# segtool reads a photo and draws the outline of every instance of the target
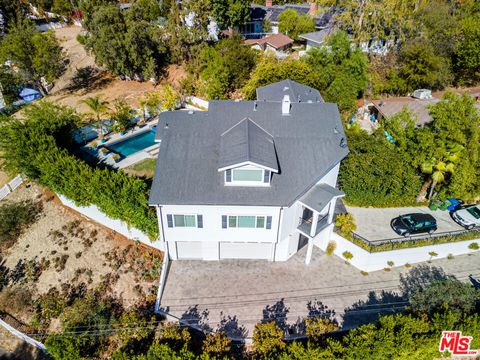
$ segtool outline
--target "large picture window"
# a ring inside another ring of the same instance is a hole
[[[263,180],[263,170],[257,169],[259,170],[253,169],[234,169],[233,172],[233,181],[243,181],[258,182],[262,182]]]
[[[271,229],[271,217],[269,216],[228,216],[228,220],[226,215],[222,217],[222,227],[226,228],[228,224],[228,228],[252,228]]]

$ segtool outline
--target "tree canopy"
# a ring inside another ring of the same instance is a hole
[[[280,33],[283,33],[295,40],[299,40],[298,35],[315,31],[315,24],[314,19],[310,16],[306,14],[300,15],[296,10],[292,9],[286,9],[279,15],[278,20],[278,29]]]
[[[53,81],[62,71],[64,67],[64,55],[60,46],[53,32],[49,32],[42,33],[36,29],[30,21],[24,20],[11,28],[7,35],[2,38],[0,44],[0,58],[2,62],[10,61],[18,67],[24,81],[34,83],[42,92],[46,92],[40,79],[43,77],[48,81]]]

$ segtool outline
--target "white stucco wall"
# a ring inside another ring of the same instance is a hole
[[[443,244],[396,250],[382,252],[370,253],[335,233],[330,234],[330,240],[335,241],[336,245],[335,255],[343,259],[342,252],[347,251],[352,253],[353,257],[349,262],[359,269],[367,272],[379,270],[389,267],[387,261],[394,261],[394,267],[403,266],[408,263],[411,264],[428,261],[431,259],[429,252],[434,252],[439,255],[432,259],[446,258],[450,254],[455,256],[468,254],[479,250],[472,250],[468,248],[469,244],[476,242],[480,244],[480,239],[457,242],[453,243]],[[325,251],[328,240],[320,242],[319,247]]]
[[[137,240],[147,245],[163,251],[163,243],[157,240],[152,242],[148,236],[140,230],[133,227],[129,227],[126,223],[120,220],[110,218],[98,209],[94,204],[86,207],[78,206],[71,200],[59,194],[57,194],[61,202],[66,206],[76,211],[98,223],[111,229],[119,233],[132,240]]]

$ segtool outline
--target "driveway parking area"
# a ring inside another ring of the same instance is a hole
[[[402,309],[405,303],[396,293],[399,289],[399,275],[408,271],[405,267],[395,268],[388,272],[382,271],[373,272],[365,276],[357,269],[334,256],[328,257],[319,249],[315,247],[313,257],[309,266],[304,265],[305,248],[286,262],[273,262],[252,260],[194,261],[172,261],[161,306],[164,311],[191,324],[198,324],[203,327],[223,330],[231,336],[238,338],[248,338],[252,336],[255,323],[265,320],[276,320],[280,326],[294,334],[301,327],[302,319],[310,314],[328,314],[330,310],[341,325],[346,329],[377,317],[379,312],[390,313],[394,310]],[[446,273],[455,275],[459,280],[468,281],[470,273],[480,280],[480,251],[471,255],[459,256],[451,260],[434,260],[431,265],[443,268]]]
[[[353,214],[356,221],[357,228],[355,233],[369,240],[377,240],[395,238],[400,236],[391,229],[390,222],[393,218],[410,213],[422,213],[431,214],[437,221],[438,229],[436,233],[452,231],[463,230],[464,228],[453,221],[448,211],[433,211],[424,206],[414,207],[388,208],[365,208],[346,206],[348,212]]]

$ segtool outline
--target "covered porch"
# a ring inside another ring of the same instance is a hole
[[[314,240],[322,231],[330,227],[333,221],[336,202],[337,199],[344,196],[345,194],[339,190],[327,184],[320,184],[315,186],[302,197],[298,200],[301,207],[301,212],[302,216],[299,219],[297,231],[308,239],[307,250],[305,262],[308,266],[311,260],[313,250]]]

